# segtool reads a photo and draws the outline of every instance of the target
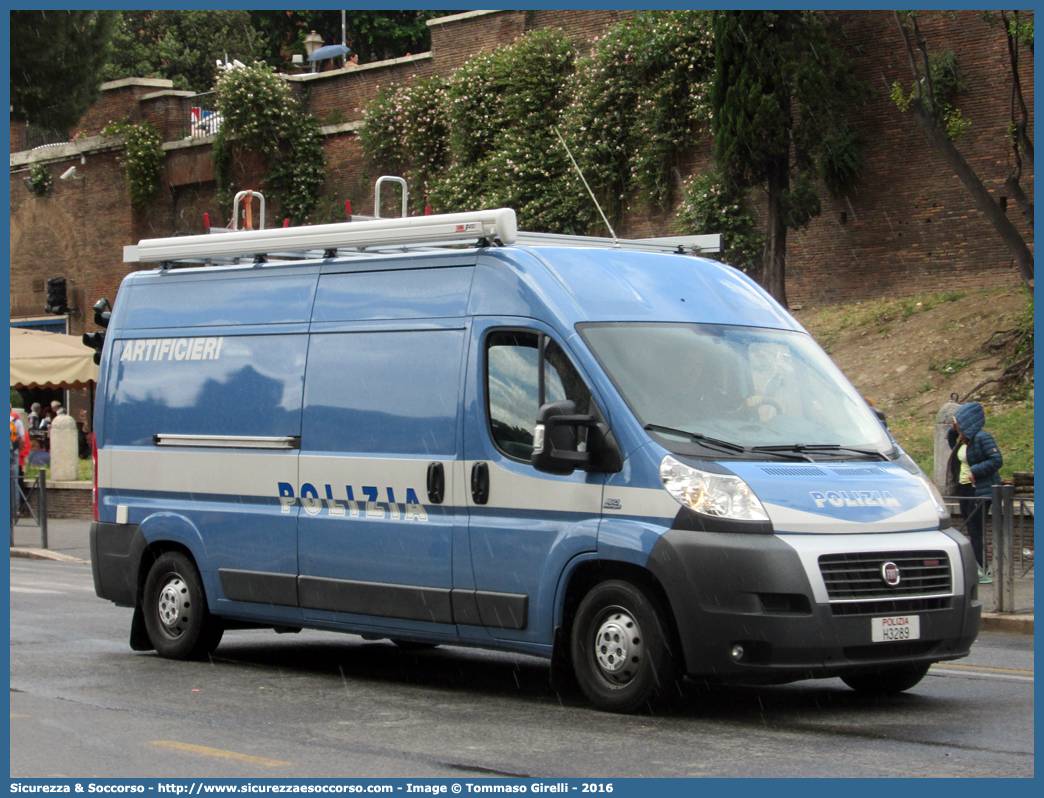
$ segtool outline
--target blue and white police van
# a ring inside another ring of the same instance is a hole
[[[932,663],[967,656],[980,622],[975,559],[934,487],[810,335],[758,285],[734,268],[691,254],[691,239],[620,241],[518,233],[513,210],[499,210],[144,240],[124,253],[128,261],[160,264],[125,278],[113,306],[101,355],[96,414],[96,498],[91,550],[96,595],[134,609],[130,647],[182,660],[212,652],[228,628],[324,629],[409,644],[489,647],[550,658],[554,678],[574,678],[597,708],[631,712],[666,694],[682,676],[757,684],[839,676],[856,691],[895,692],[915,686]]]

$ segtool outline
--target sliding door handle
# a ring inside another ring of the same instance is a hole
[[[445,477],[443,464],[440,462],[433,462],[429,464],[427,472],[427,493],[429,501],[433,504],[442,504],[445,490]]]
[[[485,462],[476,462],[473,466],[471,474],[471,485],[472,497],[475,504],[480,505],[485,505],[489,497],[489,475],[488,464]]]

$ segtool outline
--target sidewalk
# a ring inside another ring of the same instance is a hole
[[[86,562],[90,562],[89,537],[90,521],[67,519],[49,519],[48,524],[48,550],[41,549],[40,529],[28,519],[21,519],[15,529],[15,547],[11,548],[11,557],[22,557]],[[983,605],[981,630],[1033,634],[1034,592],[1034,568],[1023,577],[1017,565],[1015,581],[1015,614],[995,614],[994,585],[982,585],[978,591]]]

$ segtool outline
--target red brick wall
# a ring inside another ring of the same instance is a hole
[[[526,30],[525,12],[515,11],[503,11],[461,18],[450,17],[448,21],[437,20],[429,26],[432,40],[432,53],[435,60],[435,68],[441,75],[448,75],[472,56],[482,52],[488,52],[511,42]]]
[[[526,12],[526,30],[553,28],[561,28],[578,47],[587,42],[603,35],[606,29],[633,16],[634,11],[618,10],[568,10],[564,11],[544,10]]]
[[[11,152],[18,152],[25,148],[25,123],[14,120],[10,120],[10,148]]]
[[[847,46],[876,95],[854,113],[869,142],[863,178],[843,199],[825,198],[823,214],[804,230],[789,233],[787,291],[793,304],[829,302],[1019,281],[1007,253],[960,183],[930,147],[912,119],[899,113],[887,95],[893,80],[910,84],[909,67],[890,11],[836,13],[848,36]],[[230,207],[216,207],[208,144],[168,148],[167,183],[150,211],[131,209],[118,153],[99,148],[88,150],[85,165],[75,156],[47,162],[55,178],[51,197],[35,198],[21,185],[28,166],[16,157],[11,173],[11,317],[42,314],[45,279],[65,275],[88,309],[101,295],[113,299],[121,278],[132,269],[122,263],[122,247],[145,237],[202,232],[204,211],[215,226],[229,224]],[[295,91],[322,124],[360,121],[362,109],[382,87],[433,74],[447,75],[471,55],[507,44],[529,29],[560,26],[579,40],[594,37],[632,11],[505,11],[463,17],[432,25],[432,52],[393,63],[345,70],[293,82]],[[933,50],[953,49],[971,78],[971,89],[958,103],[973,126],[959,147],[996,195],[1004,195],[1003,183],[1011,167],[1009,150],[1003,139],[1008,111],[1006,44],[998,31],[987,28],[975,11],[959,12],[954,23],[942,12],[923,12],[921,22]],[[340,129],[324,140],[328,160],[326,194],[317,221],[340,221],[345,199],[351,199],[354,213],[372,214],[374,167],[363,158],[355,131]],[[176,96],[153,80],[108,87],[79,128],[93,134],[120,117],[148,118],[173,138],[185,113]],[[628,237],[676,233],[672,215],[635,210],[624,219],[617,232]],[[258,188],[263,174],[259,163],[249,158],[234,164],[238,184]],[[709,142],[683,160],[681,172],[687,175],[710,164]],[[1026,100],[1033,100],[1033,58],[1023,53]],[[70,319],[73,333],[95,329],[89,313]],[[85,179],[59,182],[57,176],[75,163]],[[1022,231],[1031,234],[1010,197],[1008,212]],[[1033,169],[1027,162],[1023,184],[1032,197]],[[269,227],[282,223],[277,206],[269,205]],[[22,133],[12,124],[12,146]]]
[[[862,180],[843,200],[825,198],[822,215],[803,231],[788,233],[787,293],[792,303],[831,302],[1019,282],[1018,272],[991,225],[973,204],[969,194],[909,115],[901,115],[887,94],[896,79],[908,90],[913,83],[905,50],[891,12],[855,11],[835,14],[842,23],[858,70],[871,84],[876,96],[856,112],[855,123],[866,133],[869,144]],[[968,72],[970,90],[957,98],[957,104],[973,126],[958,147],[994,196],[1005,196],[1004,182],[1013,164],[1010,149],[1003,141],[1008,119],[1009,88],[1006,41],[999,31],[987,27],[976,11],[921,12],[921,28],[933,51],[953,50],[961,67]],[[1023,90],[1032,110],[1033,56],[1023,52]],[[1008,215],[1031,243],[1033,235],[1012,198],[1008,196]],[[1033,196],[1033,165],[1024,163],[1023,187]]]
[[[122,246],[136,241],[135,215],[128,213],[128,195],[122,167],[117,162],[117,152],[91,153],[87,164],[80,164],[78,157],[47,165],[53,176],[53,187],[49,197],[38,197],[26,191],[22,184],[23,171],[11,173],[10,206],[11,317],[42,315],[46,297],[45,284],[49,277],[64,276],[67,280],[70,297],[83,313],[70,317],[71,333],[84,332],[84,316],[91,318],[90,306],[102,295],[114,300],[120,280],[125,273],[122,262]],[[70,166],[75,164],[83,180],[59,180],[58,176]]]
[[[371,68],[367,65],[329,73],[321,73],[318,77],[305,79],[301,83],[305,109],[317,118],[322,126],[362,120],[363,111],[382,88],[397,86],[414,79],[430,77],[434,72],[431,58],[425,55],[380,68]]]
[[[171,89],[173,85],[171,81],[159,79],[127,79],[104,85],[98,101],[81,120],[76,130],[71,132],[71,136],[81,133],[88,135],[98,135],[111,122],[118,122],[125,118],[135,121],[142,120],[142,113],[140,99],[143,95]]]
[[[93,520],[92,486],[88,483],[82,486],[70,487],[57,487],[47,484],[47,518],[64,519]],[[29,493],[30,504],[34,513],[38,513],[38,494],[35,490]]]

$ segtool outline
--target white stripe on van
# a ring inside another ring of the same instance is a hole
[[[278,482],[297,483],[298,457],[296,452],[260,452],[248,451],[222,452],[197,450],[185,451],[170,449],[107,448],[99,451],[99,467],[99,488],[134,491],[212,494],[233,496],[278,497]]]
[[[634,488],[615,486],[605,488],[603,507],[606,516],[627,516],[665,519],[666,526],[670,526],[683,506],[663,488]]]
[[[776,532],[780,534],[796,533],[831,534],[862,533],[886,533],[938,527],[939,517],[933,501],[926,501],[915,507],[885,519],[869,521],[858,521],[843,519],[828,515],[808,512],[769,503],[763,503]]]
[[[601,515],[603,485],[599,483],[583,483],[543,474],[532,469],[530,473],[519,473],[488,460],[465,462],[465,473],[470,481],[471,470],[475,462],[486,462],[489,466],[489,498],[486,506],[510,510],[582,513],[593,516]],[[471,498],[469,486],[467,492],[468,506],[476,506]]]

